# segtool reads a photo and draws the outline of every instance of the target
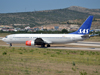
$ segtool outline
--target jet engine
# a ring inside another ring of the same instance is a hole
[[[26,41],[26,45],[29,46],[34,46],[34,41]]]

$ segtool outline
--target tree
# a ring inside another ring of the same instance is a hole
[[[68,33],[68,30],[64,29],[63,28],[62,33]]]

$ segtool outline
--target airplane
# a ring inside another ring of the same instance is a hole
[[[89,33],[90,31],[91,26],[93,18],[93,16],[89,16],[86,20],[77,31],[67,34],[13,34],[9,35],[2,39],[3,41],[11,45],[9,46],[12,46],[12,43],[23,43],[27,45],[28,46],[41,45],[41,47],[45,47],[46,44],[48,48],[49,46],[50,48],[50,44],[57,44],[66,43],[70,43],[80,41],[82,41],[90,37]]]

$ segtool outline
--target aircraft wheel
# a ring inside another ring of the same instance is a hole
[[[45,44],[42,44],[41,47],[45,47]]]
[[[10,43],[10,46],[12,46],[12,43]]]
[[[47,47],[50,47],[50,44],[47,44]]]

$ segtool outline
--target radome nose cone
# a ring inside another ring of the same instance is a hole
[[[3,41],[4,39],[5,38],[0,39]]]

